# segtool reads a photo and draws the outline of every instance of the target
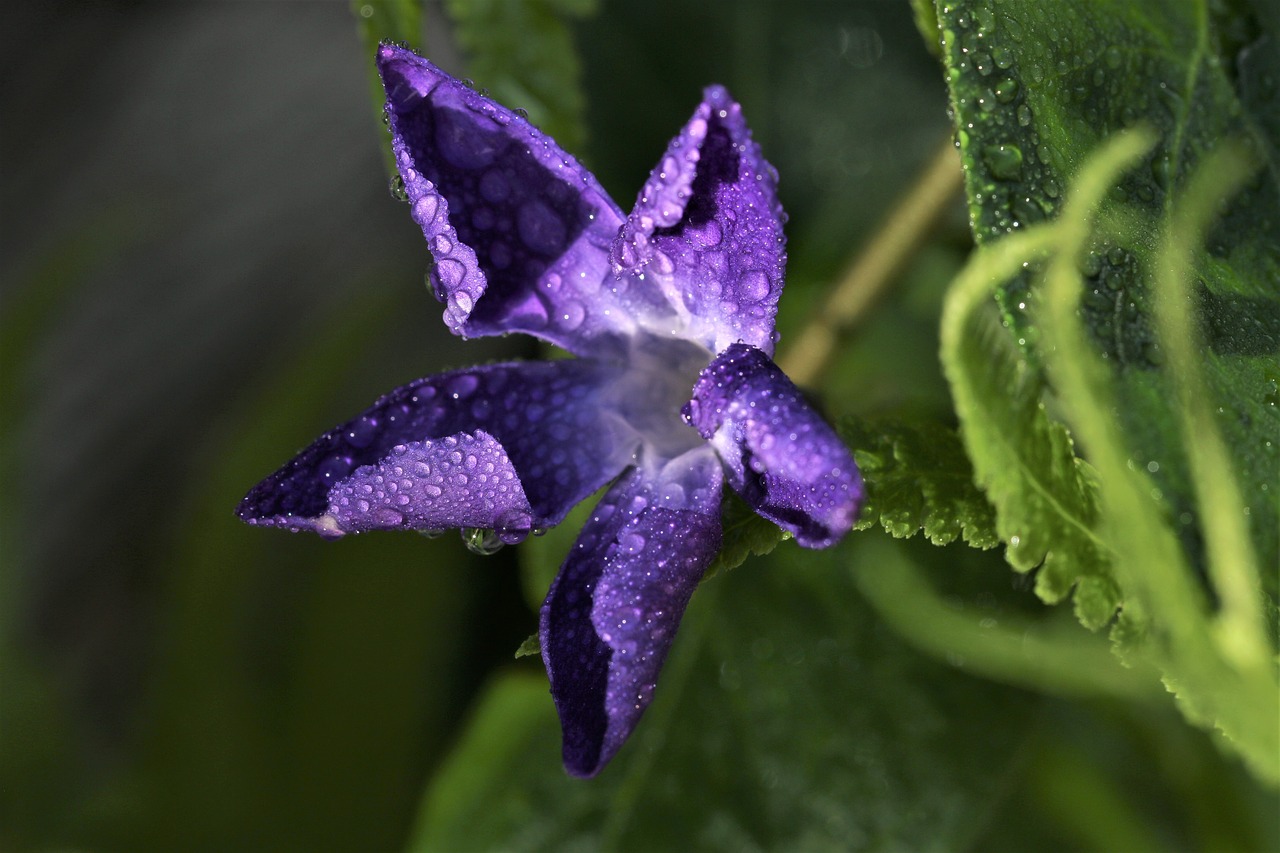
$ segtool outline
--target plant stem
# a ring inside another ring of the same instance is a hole
[[[849,332],[895,279],[930,232],[950,200],[962,187],[963,174],[952,139],[948,136],[932,157],[919,178],[890,214],[884,224],[859,253],[818,312],[814,314],[777,361],[796,384],[812,386],[818,382],[827,367],[841,336]]]

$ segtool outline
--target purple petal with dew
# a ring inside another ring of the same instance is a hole
[[[729,483],[756,512],[794,534],[800,545],[813,548],[830,547],[852,528],[863,494],[862,481],[850,452],[827,422],[812,408],[782,371],[760,349],[737,343],[715,358],[701,373],[685,413],[689,422],[715,447],[728,473]]]
[[[740,340],[772,354],[776,305],[783,286],[785,263],[784,214],[776,192],[777,175],[752,138],[739,106],[721,86],[708,87],[704,99],[651,173],[611,251],[611,261],[620,272],[644,278],[648,290],[660,291],[673,312],[657,321],[671,324],[675,334],[698,341],[715,353]]]
[[[720,506],[723,474],[714,453],[705,446],[664,463],[656,462],[630,470],[603,498],[583,530],[549,592],[541,611],[540,640],[564,736],[563,755],[567,770],[577,776],[593,776],[612,758],[634,729],[653,696],[656,681],[688,601],[721,544]]]
[[[238,507],[239,517],[251,523],[335,535],[378,528],[441,529],[466,526],[498,529],[511,542],[531,528],[557,524],[571,507],[600,488],[631,462],[638,442],[633,430],[599,401],[622,369],[587,359],[575,360],[487,365],[419,380],[392,391],[355,419],[331,430],[250,491]]]
[[[445,322],[454,331],[469,337],[526,331],[581,355],[617,352],[618,339],[632,328],[631,318],[615,300],[607,251],[622,222],[621,212],[590,173],[522,117],[483,96],[405,48],[385,43],[379,50],[378,65],[387,94],[387,112],[395,156],[414,217],[422,229],[435,264],[429,275],[437,297],[446,303]]]

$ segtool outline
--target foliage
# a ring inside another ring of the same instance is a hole
[[[855,529],[864,530],[879,522],[885,531],[900,539],[920,532],[935,545],[947,545],[959,538],[974,548],[989,549],[998,544],[992,507],[974,483],[974,473],[956,431],[931,422],[912,424],[879,422],[873,424],[847,419],[841,424],[841,435],[856,452],[856,460],[865,480],[867,495]]]
[[[939,4],[939,21],[966,175],[971,221],[980,246],[1060,213],[1065,188],[1099,144],[1124,128],[1141,125],[1155,133],[1155,143],[1109,192],[1103,215],[1124,224],[1091,238],[1078,259],[1084,279],[1081,306],[1091,346],[1109,366],[1129,455],[1136,465],[1149,469],[1172,518],[1191,517],[1180,534],[1189,559],[1198,564],[1197,509],[1162,345],[1155,333],[1152,280],[1163,226],[1197,166],[1227,139],[1241,140],[1262,160],[1255,176],[1224,212],[1194,257],[1196,314],[1204,335],[1203,381],[1250,514],[1250,534],[1263,565],[1280,565],[1280,499],[1274,481],[1280,458],[1280,409],[1274,401],[1280,330],[1280,217],[1280,167],[1274,134],[1275,91],[1260,84],[1274,46],[1244,4],[1150,0],[1142,3],[1090,2],[1059,4],[1012,0],[994,5],[979,1]],[[1029,275],[1012,278],[998,292],[1003,318],[1034,368],[1043,356],[1034,315],[1039,294],[1029,291]],[[1278,593],[1275,572],[1263,579],[1273,600]]]
[[[1273,227],[1278,191],[1263,124],[1242,108],[1226,66],[1238,48],[1203,6],[1183,3],[1141,18],[1097,2],[1062,8],[1013,2],[995,14],[985,4],[946,4],[939,9],[976,238],[986,247],[957,281],[943,319],[943,356],[975,466],[997,510],[1001,534],[1019,537],[1031,529],[1044,560],[1036,590],[1052,602],[1074,582],[1077,613],[1086,625],[1098,626],[1123,607],[1112,635],[1123,658],[1154,662],[1191,720],[1219,728],[1264,779],[1280,780],[1275,642],[1264,627],[1274,618],[1275,574],[1256,567],[1276,564],[1275,451],[1280,442],[1280,412],[1265,400],[1278,341],[1271,331],[1280,249]],[[1226,206],[1218,226],[1208,214],[1228,196],[1197,197],[1192,186],[1230,186],[1248,158],[1261,158],[1260,175]],[[1148,134],[1116,145],[1109,157],[1086,162],[1086,153],[1108,134],[1141,118]],[[1046,403],[1082,436],[1092,469],[1076,459],[1066,432],[1047,414]],[[1004,325],[1020,347],[988,317],[983,297],[997,282]],[[1247,145],[1231,162],[1215,155],[1229,136]],[[1178,82],[1165,107],[1148,110],[1151,90],[1168,88]],[[1177,323],[1157,316],[1161,305],[1180,307]],[[1222,319],[1247,307],[1252,323]],[[1204,351],[1192,348],[1197,326],[1206,339]]]
[[[500,103],[526,111],[531,121],[571,151],[582,149],[584,100],[579,83],[580,63],[572,41],[571,21],[594,13],[595,0],[448,0],[446,5],[455,26],[455,39],[468,56],[467,67],[474,79]]]

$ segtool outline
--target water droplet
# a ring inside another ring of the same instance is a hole
[[[394,199],[401,202],[409,202],[409,197],[403,177],[398,173],[390,179],[388,186],[389,192]]]
[[[329,456],[317,469],[317,472],[322,479],[329,483],[346,476],[351,470],[353,462],[350,458],[339,455]]]
[[[445,385],[445,392],[455,400],[465,399],[475,392],[480,383],[475,375],[463,373],[450,378]]]
[[[997,82],[993,88],[993,92],[997,100],[1001,103],[1011,103],[1016,97],[1020,88],[1017,80],[1011,77],[1005,77]]]
[[[1152,174],[1157,184],[1163,189],[1168,190],[1172,182],[1173,172],[1173,163],[1168,153],[1161,153],[1153,158],[1152,165]]]
[[[768,296],[770,290],[768,277],[760,270],[749,270],[742,275],[739,282],[738,293],[741,300],[745,302],[757,302]]]
[[[505,544],[519,544],[530,534],[532,527],[532,517],[526,512],[519,510],[507,510],[498,517],[495,532],[498,538]]]
[[[436,213],[440,208],[440,204],[434,195],[425,195],[413,203],[413,218],[420,225],[427,225],[434,221],[436,217]]]
[[[369,446],[377,435],[378,429],[378,421],[373,416],[365,415],[353,422],[348,428],[345,435],[347,442],[356,448],[364,448]]]
[[[479,190],[482,197],[486,200],[495,204],[503,201],[510,195],[510,184],[506,177],[497,167],[486,172],[479,181]]]
[[[713,248],[721,243],[723,239],[723,231],[720,225],[716,220],[712,219],[707,222],[705,226],[693,233],[694,239],[704,248]]]
[[[438,262],[435,272],[436,277],[444,288],[451,290],[460,285],[465,275],[465,267],[461,262],[452,258],[444,258]],[[471,307],[471,297],[464,293],[459,293],[455,295],[460,307],[463,311],[469,311]],[[465,295],[468,304],[463,307],[462,299]]]
[[[990,55],[983,51],[979,51],[972,54],[970,58],[970,62],[974,68],[980,75],[985,76],[991,74],[994,69],[994,63]]]
[[[488,556],[498,552],[505,544],[494,530],[482,528],[462,528],[461,535],[464,543],[468,550],[479,555]]]
[[[1019,147],[1009,144],[986,145],[982,152],[983,160],[995,178],[1008,181],[1015,180],[1020,176],[1023,162],[1023,155]]]
[[[556,256],[561,252],[567,239],[567,233],[564,223],[556,212],[548,205],[539,199],[535,198],[523,203],[517,212],[516,220],[517,232],[522,242],[529,248],[548,257]]]
[[[561,303],[557,314],[558,324],[563,330],[570,331],[577,329],[585,319],[586,311],[582,303],[572,300]]]
[[[369,514],[372,521],[380,526],[389,527],[397,526],[403,523],[404,519],[403,514],[396,510],[389,507],[378,507]]]

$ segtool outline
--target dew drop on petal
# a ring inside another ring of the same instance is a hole
[[[510,186],[505,176],[497,169],[492,169],[484,174],[479,183],[479,190],[481,195],[490,202],[497,203],[506,199],[510,192]]]
[[[474,374],[460,374],[448,380],[445,386],[446,393],[454,400],[466,399],[473,394],[479,385],[479,379]]]
[[[584,306],[578,301],[566,301],[559,306],[558,317],[558,324],[563,330],[570,331],[577,329],[582,323],[585,318],[586,312]]]
[[[364,448],[369,446],[377,435],[378,429],[378,421],[374,418],[367,415],[356,420],[348,429],[345,435],[347,442],[356,448]]]
[[[414,204],[412,210],[412,216],[420,226],[427,226],[433,222],[438,211],[438,202],[436,196],[428,194],[421,197]]]
[[[439,260],[436,269],[436,275],[442,285],[448,288],[455,288],[461,283],[465,274],[465,266],[460,262],[450,257]],[[459,293],[455,297],[464,311],[469,311],[471,306],[471,298],[465,294]],[[462,301],[465,296],[468,304],[463,308]]]
[[[401,524],[404,519],[403,514],[396,510],[389,507],[380,507],[373,510],[370,514],[370,518],[377,524],[383,526],[395,526]]]
[[[765,298],[769,293],[769,282],[767,276],[760,270],[750,270],[741,276],[738,287],[738,291],[740,299],[747,302],[757,302]]]

